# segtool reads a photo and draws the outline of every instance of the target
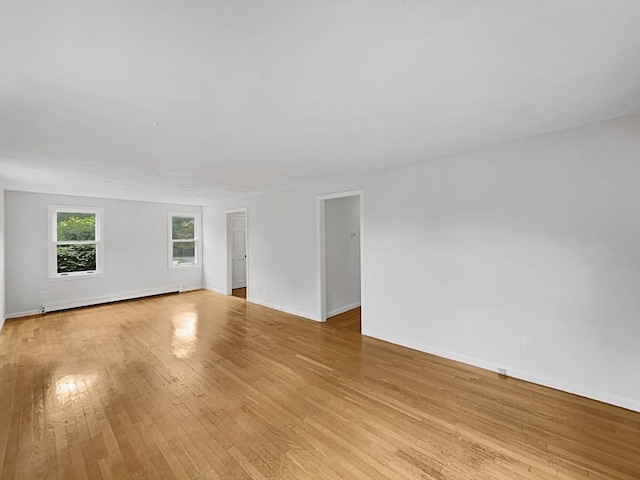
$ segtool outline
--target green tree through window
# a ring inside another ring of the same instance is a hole
[[[57,247],[58,273],[85,272],[89,270],[96,270],[96,215],[93,213],[84,213],[58,212],[57,219],[57,227],[56,231],[58,243]],[[89,243],[65,243],[67,242],[91,242]]]
[[[88,240],[95,241],[95,234],[96,216],[92,213],[79,213],[57,212],[57,241],[84,241]]]
[[[56,211],[56,230],[55,235],[56,247],[56,273],[62,275],[79,272],[96,271],[97,265],[96,214],[65,211]]]
[[[196,221],[194,217],[182,216],[171,216],[171,243],[172,263],[174,266],[185,265],[193,265],[197,263],[196,246]]]

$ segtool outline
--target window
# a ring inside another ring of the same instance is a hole
[[[102,242],[102,225],[103,209],[95,208],[60,206],[49,206],[50,237],[49,274],[50,278],[74,277],[104,273],[104,256]]]
[[[197,266],[199,262],[199,216],[194,214],[186,213],[169,213],[169,268],[192,266]]]

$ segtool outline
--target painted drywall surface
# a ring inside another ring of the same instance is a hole
[[[1,179],[0,180],[0,330],[4,324],[6,310],[5,291],[5,239],[4,216],[4,199],[5,195]]]
[[[11,315],[40,309],[40,305],[96,298],[103,298],[133,292],[143,292],[180,285],[184,288],[193,288],[202,285],[202,268],[168,269],[168,212],[200,212],[202,207],[52,195],[7,191],[5,209],[6,232],[7,314]],[[49,204],[58,205],[95,206],[104,208],[105,276],[59,280],[48,280],[48,208]],[[47,299],[41,298],[41,292],[47,292]]]
[[[204,207],[206,231],[205,268],[208,288],[225,290],[225,261],[224,210],[248,206],[249,299],[312,318],[319,318],[316,205],[316,195],[364,188],[363,273],[363,333],[488,368],[506,367],[513,375],[630,408],[640,409],[640,275],[640,190],[640,115],[634,115],[378,172]],[[522,335],[532,337],[532,350],[522,349]],[[270,293],[255,290],[257,283],[270,285]]]
[[[240,208],[247,208],[247,300],[315,320],[320,320],[320,306],[318,286],[318,265],[317,195],[353,190],[354,178],[341,178],[329,182],[273,192],[269,194],[252,196],[237,200],[207,205],[203,208],[204,236],[204,278],[206,288],[223,294],[227,288],[227,257],[226,212]]]
[[[317,260],[316,239],[316,219],[315,215],[316,201],[314,195],[304,195],[298,190],[285,190],[262,196],[250,197],[233,203],[217,204],[204,209],[205,238],[204,247],[204,274],[207,288],[224,293],[227,287],[226,226],[226,210],[233,208],[247,207],[247,232],[248,300],[275,307],[309,318],[317,318],[317,282],[315,276]]]
[[[360,201],[358,195],[325,200],[325,233],[326,291],[326,311],[328,317],[343,312],[360,304]]]
[[[640,205],[638,180],[640,176],[639,117],[635,116],[494,147],[386,172],[368,182],[365,227],[367,256],[365,262],[367,316],[362,328],[365,333],[494,368],[503,367],[517,375],[577,391],[616,403],[640,407],[640,313],[638,303],[639,282]],[[532,337],[532,350],[522,349],[522,336]],[[390,189],[396,194],[391,198],[381,192]]]

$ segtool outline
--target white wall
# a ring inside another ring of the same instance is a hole
[[[3,327],[6,313],[5,294],[5,238],[4,205],[5,201],[4,199],[5,195],[1,177],[0,180],[0,329]]]
[[[248,285],[248,300],[309,318],[318,318],[317,282],[315,276],[317,268],[315,195],[301,195],[298,190],[284,190],[267,195],[250,197],[233,203],[217,204],[204,210],[204,275],[207,288],[222,293],[227,290],[227,254],[226,213],[227,209],[247,207]]]
[[[328,317],[347,311],[360,305],[360,201],[358,195],[325,200],[325,251],[326,273],[326,311]]]
[[[205,207],[205,278],[208,288],[224,291],[226,284],[225,209],[248,206],[250,300],[316,319],[320,317],[316,204],[316,195],[364,188],[363,273],[363,333],[486,368],[506,367],[512,375],[640,411],[640,251],[640,115],[634,115],[350,178],[343,178]],[[533,350],[522,349],[522,336],[533,337]],[[257,283],[270,286],[269,292],[255,289]]]
[[[201,207],[53,195],[7,191],[5,200],[6,292],[6,309],[8,317],[38,312],[42,305],[93,303],[121,297],[132,297],[162,292],[180,285],[185,289],[196,288],[202,285],[202,268],[168,269],[168,211],[201,213]],[[105,276],[101,277],[86,277],[60,280],[48,280],[48,208],[49,204],[104,207]],[[47,299],[40,298],[43,291],[47,292]]]

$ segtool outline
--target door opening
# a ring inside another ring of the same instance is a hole
[[[318,197],[319,269],[320,275],[319,284],[320,320],[338,328],[361,332],[362,308],[362,258],[363,192],[355,191]]]
[[[227,211],[227,287],[226,291],[227,295],[233,295],[242,298],[247,298],[248,274],[247,231],[247,208]]]

